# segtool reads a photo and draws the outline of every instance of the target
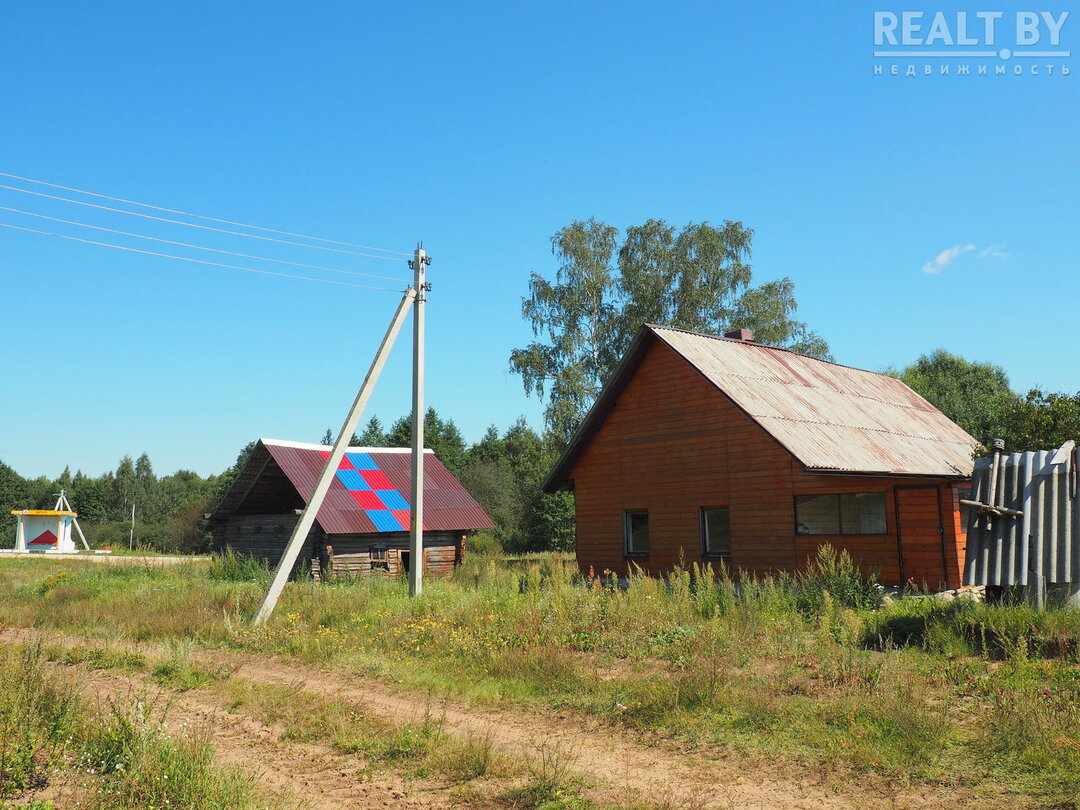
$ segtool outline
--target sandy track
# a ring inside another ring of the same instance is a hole
[[[568,714],[545,714],[530,707],[491,713],[446,699],[432,702],[431,711],[444,722],[445,731],[460,737],[490,735],[496,749],[512,757],[534,756],[540,747],[556,745],[573,759],[573,770],[595,786],[589,794],[616,805],[646,801],[669,807],[696,808],[745,808],[749,810],[839,810],[849,808],[940,808],[971,798],[953,791],[917,790],[895,791],[881,784],[835,784],[836,775],[799,775],[790,764],[773,766],[734,755],[710,756],[682,751],[670,742],[635,740],[624,730]],[[437,785],[376,779],[357,793],[355,772],[362,764],[324,747],[284,742],[276,730],[224,710],[208,695],[196,690],[175,697],[174,710],[189,711],[212,729],[222,762],[250,765],[254,754],[264,772],[261,780],[275,790],[291,790],[316,802],[312,807],[449,807],[446,791],[436,796]],[[266,656],[197,649],[190,658],[202,664],[232,666],[234,675],[256,682],[334,695],[399,724],[418,720],[429,706],[425,697],[399,691],[385,684],[344,670],[322,669]],[[0,642],[15,643],[41,637],[49,643],[86,644],[84,639],[17,629],[2,629]],[[116,676],[96,671],[90,676],[96,684],[117,683]],[[160,651],[152,645],[124,645],[152,656]]]

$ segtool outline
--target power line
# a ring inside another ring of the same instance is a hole
[[[37,234],[52,236],[57,238],[147,255],[178,260],[223,268],[232,269],[285,278],[346,287],[393,292],[401,292],[397,289],[356,284],[289,274],[260,269],[214,262],[206,260],[161,253],[91,240],[4,223],[0,223],[1,227]]]
[[[0,171],[0,176],[104,199],[134,205],[151,209],[225,224],[238,226],[261,231],[362,249],[407,256],[411,257],[412,253],[381,248],[301,234],[196,214],[179,210],[162,207],[140,202],[24,177]]]
[[[16,187],[0,184],[0,188],[60,201],[162,222],[232,235],[314,249],[398,262],[403,260],[393,257],[361,253],[354,251],[316,245],[312,245],[264,236],[234,231],[159,217],[153,215],[130,211],[78,200],[58,196]]]
[[[213,248],[114,229],[54,217],[4,206],[0,206],[1,210],[52,221],[106,232],[141,239],[222,254],[299,267],[397,282],[408,283],[408,280],[398,278],[329,267],[313,265]]]

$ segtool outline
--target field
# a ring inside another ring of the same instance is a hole
[[[796,580],[746,580],[738,588],[721,572],[685,569],[662,581],[633,576],[627,588],[602,578],[582,581],[570,559],[554,554],[514,561],[474,554],[451,580],[428,581],[423,599],[408,600],[403,582],[379,580],[289,584],[273,620],[255,631],[248,622],[265,586],[266,570],[230,556],[164,568],[136,562],[99,566],[73,560],[0,560],[0,806],[46,808],[467,807],[492,808],[935,808],[973,802],[984,808],[1079,808],[1080,799],[1080,613],[914,597],[889,602],[846,563],[826,553],[810,573]]]

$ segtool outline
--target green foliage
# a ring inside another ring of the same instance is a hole
[[[969,361],[941,349],[922,357],[895,375],[988,448],[995,437],[1005,439],[1007,452],[1054,449],[1070,439],[1080,441],[1080,394],[1049,393],[1035,387],[1022,396],[1010,389],[1008,376],[1001,367],[987,363]]]
[[[968,360],[941,349],[924,356],[898,373],[900,379],[987,447],[995,437],[1005,437],[1020,398],[1010,389],[1008,376],[1000,366]],[[1013,448],[1011,441],[1006,447]]]
[[[520,418],[500,437],[496,428],[490,427],[481,441],[469,449],[464,460],[460,480],[496,524],[495,537],[507,551],[572,550],[574,542],[573,497],[568,493],[547,494],[541,491],[543,480],[559,457],[559,445],[552,435],[540,436]]]
[[[0,623],[90,632],[107,624],[110,639],[140,638],[176,644],[165,660],[138,664],[172,687],[203,685],[228,694],[231,706],[278,722],[290,738],[332,740],[336,748],[416,767],[473,775],[489,768],[490,744],[479,743],[466,764],[429,718],[403,729],[388,727],[336,696],[306,693],[289,686],[241,685],[238,679],[199,670],[186,661],[186,638],[215,649],[291,656],[393,682],[397,687],[453,698],[464,695],[512,712],[517,703],[538,704],[600,717],[617,733],[673,736],[686,746],[792,760],[827,774],[872,775],[922,790],[967,787],[998,794],[1006,784],[1020,807],[1033,795],[1046,806],[1073,807],[1080,798],[1080,655],[1080,612],[914,597],[874,608],[867,582],[843,556],[825,553],[801,577],[761,578],[691,565],[657,579],[632,571],[624,588],[604,577],[582,578],[572,560],[548,553],[507,562],[473,553],[450,580],[432,579],[419,599],[409,598],[404,582],[362,577],[333,588],[292,582],[271,622],[255,630],[246,622],[262,593],[260,584],[210,579],[207,565],[164,571],[133,565],[73,567],[70,580],[41,594],[36,587],[52,569],[44,560],[0,561]],[[551,763],[533,756],[529,784],[517,798],[572,802],[575,787],[559,775],[559,763],[572,763],[572,751],[548,752]],[[134,737],[130,727],[110,718],[120,742]],[[125,667],[130,663],[103,653],[98,662]],[[106,745],[97,762],[118,762]],[[95,665],[88,653],[77,659]]]
[[[155,475],[149,456],[142,454],[135,462],[128,456],[123,457],[115,470],[92,479],[80,470],[73,475],[67,467],[57,479],[25,480],[7,465],[0,462],[0,515],[21,508],[52,508],[61,489],[65,490],[89,542],[96,547],[128,548],[131,529],[131,506],[136,505],[135,540],[136,547],[157,551],[204,552],[209,546],[202,515],[211,510],[254,447],[254,442],[246,447],[236,465],[221,476],[202,477],[186,469],[160,478]]]
[[[270,577],[270,571],[265,560],[247,555],[236,553],[231,547],[227,547],[223,553],[213,555],[208,571],[208,576],[212,579],[224,582],[268,582]]]
[[[0,650],[0,727],[0,800],[16,796],[28,788],[42,787],[47,783],[49,770],[62,756],[76,719],[76,699],[70,682],[46,671],[41,647],[31,647],[20,650],[5,647]]]
[[[424,446],[432,450],[447,469],[457,477],[462,472],[466,448],[465,442],[453,419],[442,419],[433,408],[429,408],[425,414],[424,425]],[[408,414],[402,416],[393,423],[385,438],[385,447],[410,447],[412,442],[412,417]],[[369,430],[373,426],[369,422]]]
[[[718,229],[706,223],[691,223],[680,230],[658,219],[628,228],[620,241],[619,230],[595,219],[570,223],[551,238],[552,251],[559,263],[554,282],[534,272],[529,279],[529,297],[523,300],[522,312],[539,340],[511,352],[510,369],[521,375],[526,393],[546,397],[545,424],[563,443],[567,442],[643,322],[713,333],[744,327],[755,329],[760,339],[820,357],[830,357],[826,342],[794,318],[797,306],[790,278],[753,288],[749,261],[753,231],[738,222],[726,221]]]
[[[839,607],[865,610],[878,607],[881,603],[883,591],[878,582],[878,575],[874,571],[868,576],[862,574],[846,549],[839,553],[829,543],[819,546],[816,555],[805,569],[796,575],[796,603],[800,609],[809,614],[820,612],[827,597]]]

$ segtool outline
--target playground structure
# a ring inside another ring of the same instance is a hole
[[[61,490],[54,508],[50,510],[34,509],[14,510],[10,513],[17,518],[15,546],[6,553],[79,553],[72,535],[72,528],[77,532],[84,550],[91,551],[77,519],[77,513],[73,510],[64,490]]]

